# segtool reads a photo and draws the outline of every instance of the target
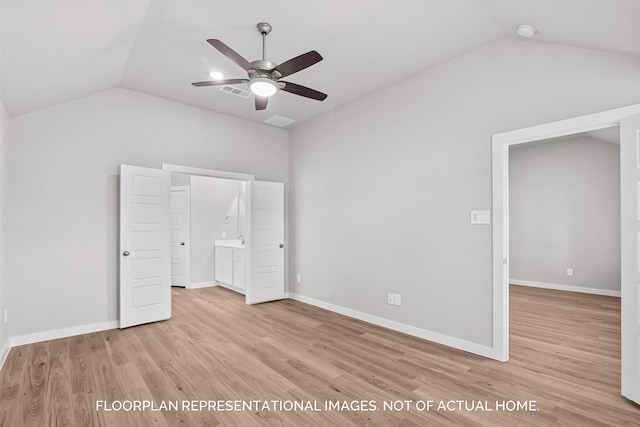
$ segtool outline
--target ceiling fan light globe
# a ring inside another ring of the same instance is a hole
[[[276,83],[269,79],[265,78],[258,78],[260,79],[255,79],[248,84],[251,90],[255,95],[263,97],[269,97],[276,93],[277,89],[278,89]]]

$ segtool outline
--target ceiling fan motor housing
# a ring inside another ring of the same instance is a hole
[[[248,74],[250,78],[261,77],[265,77],[269,78],[274,79],[281,77],[280,73],[276,71],[272,73],[271,71],[278,65],[274,62],[267,60],[256,60],[251,62],[257,72],[257,73],[253,70],[249,70]]]

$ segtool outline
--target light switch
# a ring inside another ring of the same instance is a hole
[[[394,305],[399,306],[401,306],[401,294],[394,294]]]
[[[490,224],[491,222],[490,218],[491,212],[490,210],[472,210],[471,213],[471,224]]]
[[[224,240],[226,237],[226,232],[222,231],[221,234],[221,236]]]

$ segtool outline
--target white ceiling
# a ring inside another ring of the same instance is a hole
[[[256,121],[262,121],[275,114],[295,119],[297,124],[372,93],[382,85],[390,85],[501,37],[513,37],[517,24],[527,23],[540,29],[534,40],[640,55],[640,0],[527,0],[367,1],[362,0],[334,1],[191,1],[187,0],[103,1],[9,1],[0,2],[0,65],[2,102],[11,117],[115,87],[122,87]],[[253,101],[223,93],[216,87],[195,88],[189,83],[209,79],[210,70],[221,70],[227,78],[246,78],[245,72],[208,44],[205,39],[218,38],[250,61],[261,57],[261,37],[254,27],[260,21],[270,22],[274,29],[267,39],[267,58],[279,63],[310,50],[318,50],[325,60],[286,79],[329,94],[324,103],[281,92],[271,97],[267,111],[255,111]]]

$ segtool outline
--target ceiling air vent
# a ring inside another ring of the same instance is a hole
[[[232,86],[227,85],[223,85],[220,89],[221,91],[226,93],[231,94],[242,97],[243,98],[247,98],[251,96],[251,92],[239,89],[239,88]]]
[[[278,115],[274,115],[264,121],[265,123],[280,127],[285,127],[295,122],[295,120],[282,116]]]

